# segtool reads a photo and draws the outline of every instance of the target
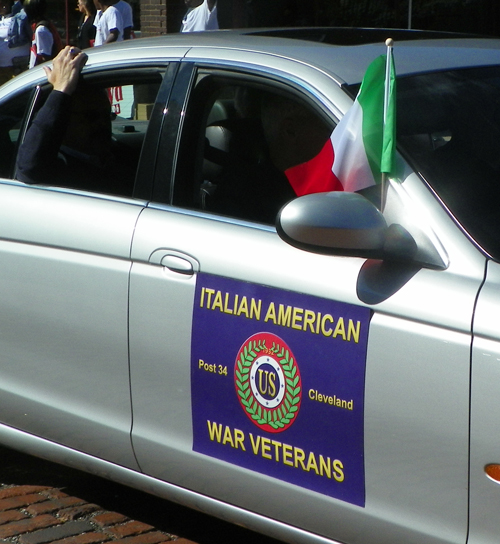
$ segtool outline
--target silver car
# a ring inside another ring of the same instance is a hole
[[[397,174],[389,178],[385,206],[380,210],[380,191],[310,193],[296,198],[283,182],[283,170],[318,153],[317,133],[309,132],[309,120],[327,136],[351,106],[368,64],[386,50],[379,32],[321,30],[259,33],[221,32],[137,40],[91,50],[82,77],[90,92],[107,92],[113,127],[105,148],[105,171],[114,184],[102,184],[92,172],[95,165],[76,166],[66,148],[85,137],[69,128],[57,160],[37,183],[20,182],[18,152],[50,91],[41,67],[20,75],[0,89],[0,442],[4,445],[106,477],[205,511],[288,542],[361,544],[492,544],[500,535],[500,39],[392,33],[397,74]],[[287,129],[290,145],[272,147],[264,125],[276,128],[283,119],[266,110],[271,103],[299,113],[303,130]]]

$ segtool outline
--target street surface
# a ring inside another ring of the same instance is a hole
[[[214,518],[183,507],[176,504],[88,474],[64,467],[5,448],[0,447],[0,485],[33,486],[47,486],[60,489],[68,496],[81,498],[88,503],[99,505],[103,510],[118,513],[134,521],[153,526],[157,530],[200,544],[279,544],[279,542]]]

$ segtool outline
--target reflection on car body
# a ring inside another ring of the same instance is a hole
[[[323,192],[296,198],[280,161],[274,162],[262,124],[263,96],[308,113],[326,139],[349,107],[369,63],[383,52],[387,32],[308,29],[259,32],[224,32],[136,40],[90,51],[82,81],[110,97],[111,151],[124,176],[111,192],[75,170],[63,179],[48,171],[42,183],[28,185],[16,180],[16,158],[27,129],[50,92],[42,68],[21,75],[0,89],[0,305],[0,443],[86,470],[195,507],[290,542],[486,544],[498,539],[500,490],[495,468],[500,462],[498,410],[500,339],[495,317],[500,307],[498,225],[499,39],[393,31],[398,82],[398,150],[396,175],[389,180],[385,208],[379,210],[377,189],[359,193]],[[291,160],[300,163],[318,152],[321,144],[294,152]]]

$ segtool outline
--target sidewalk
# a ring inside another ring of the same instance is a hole
[[[160,531],[149,525],[128,518],[121,514],[104,510],[99,506],[68,495],[56,488],[30,485],[14,486],[0,485],[0,542],[18,544],[95,544],[119,542],[121,544],[162,544],[168,542],[178,544],[196,544],[191,541]]]

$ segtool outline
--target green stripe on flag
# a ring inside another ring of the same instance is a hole
[[[396,83],[394,60],[394,58],[391,54],[390,61],[388,87],[388,92],[389,92],[386,116],[386,120],[384,128],[383,141],[381,157],[381,172],[389,174],[393,173],[394,169],[394,164],[396,141]]]
[[[394,63],[391,56],[391,65],[389,83],[389,100],[387,114],[386,127],[384,132],[384,98],[386,67],[386,56],[382,55],[373,61],[367,68],[357,99],[363,110],[363,120],[362,124],[363,142],[366,154],[373,176],[378,184],[381,180],[381,173],[391,173],[393,169],[395,144],[395,78]]]

